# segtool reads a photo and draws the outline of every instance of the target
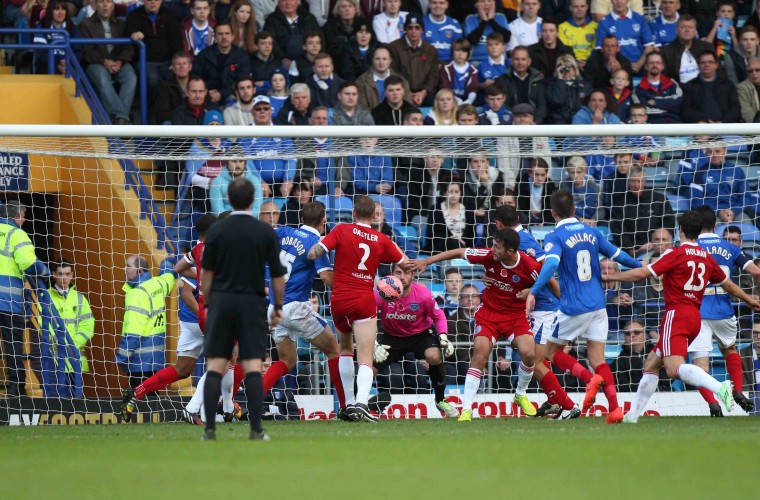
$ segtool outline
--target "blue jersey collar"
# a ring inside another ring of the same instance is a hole
[[[312,233],[319,237],[321,237],[321,234],[314,228],[310,226],[304,224],[299,228],[301,229],[308,232]]]
[[[578,219],[574,217],[569,217],[558,222],[556,225],[557,229],[563,225],[568,224],[579,223]]]

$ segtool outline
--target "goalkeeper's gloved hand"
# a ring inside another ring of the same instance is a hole
[[[375,342],[373,359],[375,363],[382,363],[388,358],[389,354],[388,348],[389,350],[390,346],[388,345],[382,345]]]
[[[455,351],[454,345],[448,340],[447,334],[440,334],[439,339],[440,346],[444,351],[445,357],[452,357]]]

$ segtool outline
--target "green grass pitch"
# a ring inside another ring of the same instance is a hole
[[[266,428],[273,440],[267,443],[247,441],[247,423],[219,424],[216,442],[200,442],[201,428],[178,424],[0,428],[0,498],[263,498],[272,499],[349,498],[461,498],[570,499],[618,498],[758,499],[760,460],[760,419],[750,418],[682,418],[642,418],[637,425],[606,426],[600,418],[584,418],[567,422],[520,419],[483,419],[464,424],[449,420],[386,420],[376,424],[331,421],[293,422],[268,422]]]

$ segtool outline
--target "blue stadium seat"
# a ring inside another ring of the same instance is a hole
[[[540,226],[530,226],[530,232],[538,242],[542,242],[549,233],[555,229],[555,225],[544,224]]]
[[[645,167],[644,169],[646,177],[646,188],[659,188],[661,189],[669,187],[670,183],[670,170],[666,167],[659,166],[655,167]]]
[[[380,203],[385,210],[386,218],[386,222],[393,227],[403,222],[403,206],[400,198],[392,195],[385,195],[377,194],[375,195],[369,195],[373,200]]]
[[[675,194],[667,193],[665,195],[670,204],[673,211],[677,213],[689,210],[690,204],[690,199],[688,198],[679,196]]]
[[[409,225],[396,224],[393,228],[397,243],[403,252],[404,251],[408,257],[413,259],[417,258],[419,250],[419,241],[416,229]]]
[[[608,241],[612,241],[612,237],[608,226],[604,225],[597,225],[597,229]]]
[[[485,272],[485,268],[481,265],[477,265],[471,264],[464,259],[453,259],[438,267],[438,276],[442,281],[445,277],[445,270],[452,267],[458,268],[464,280],[480,280]]]
[[[326,207],[329,221],[334,223],[341,222],[351,222],[352,218],[353,204],[351,198],[344,196],[332,196],[325,195],[314,197],[314,201],[322,202]]]

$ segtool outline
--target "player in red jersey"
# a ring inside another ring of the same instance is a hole
[[[519,249],[520,237],[513,229],[501,229],[494,234],[492,249],[464,248],[446,251],[421,260],[413,261],[413,270],[424,271],[429,264],[462,257],[471,263],[484,265],[486,269],[485,277],[492,284],[483,291],[481,304],[475,313],[474,350],[466,377],[463,407],[459,421],[471,421],[474,397],[480,385],[482,374],[494,344],[499,338],[504,337],[519,351],[522,360],[518,372],[518,384],[515,399],[526,415],[535,416],[536,410],[524,394],[534,372],[535,344],[532,331],[525,313],[525,301],[518,298],[517,294],[535,283],[542,265]],[[550,286],[558,293],[558,285],[554,280]]]
[[[633,405],[624,418],[623,423],[636,423],[647,402],[657,387],[659,370],[664,364],[668,377],[679,378],[685,383],[712,391],[730,412],[733,404],[733,383],[729,380],[721,383],[697,366],[686,363],[687,347],[697,336],[701,328],[700,308],[705,289],[708,283],[721,286],[727,293],[743,301],[755,311],[760,311],[760,304],[732,282],[709,254],[696,243],[702,228],[702,217],[695,211],[683,212],[679,220],[681,245],[663,253],[658,261],[646,267],[628,270],[622,273],[606,276],[605,281],[638,281],[652,276],[662,277],[665,301],[665,310],[660,330],[660,338],[655,349],[651,351],[644,365],[644,374],[640,382]]]
[[[309,251],[308,257],[313,260],[335,249],[334,270],[334,284],[331,296],[331,314],[338,333],[341,352],[339,366],[346,397],[347,413],[357,420],[376,422],[378,418],[371,414],[368,407],[369,395],[373,379],[373,354],[377,333],[376,316],[377,312],[373,290],[378,267],[382,263],[403,263],[407,258],[396,244],[383,234],[370,228],[370,224],[375,211],[374,201],[367,196],[359,195],[354,198],[353,223],[337,225],[320,243],[314,245]],[[354,377],[353,352],[354,336],[356,340],[357,360],[359,367],[356,376],[356,388],[355,404],[351,404],[355,396],[348,391]]]

